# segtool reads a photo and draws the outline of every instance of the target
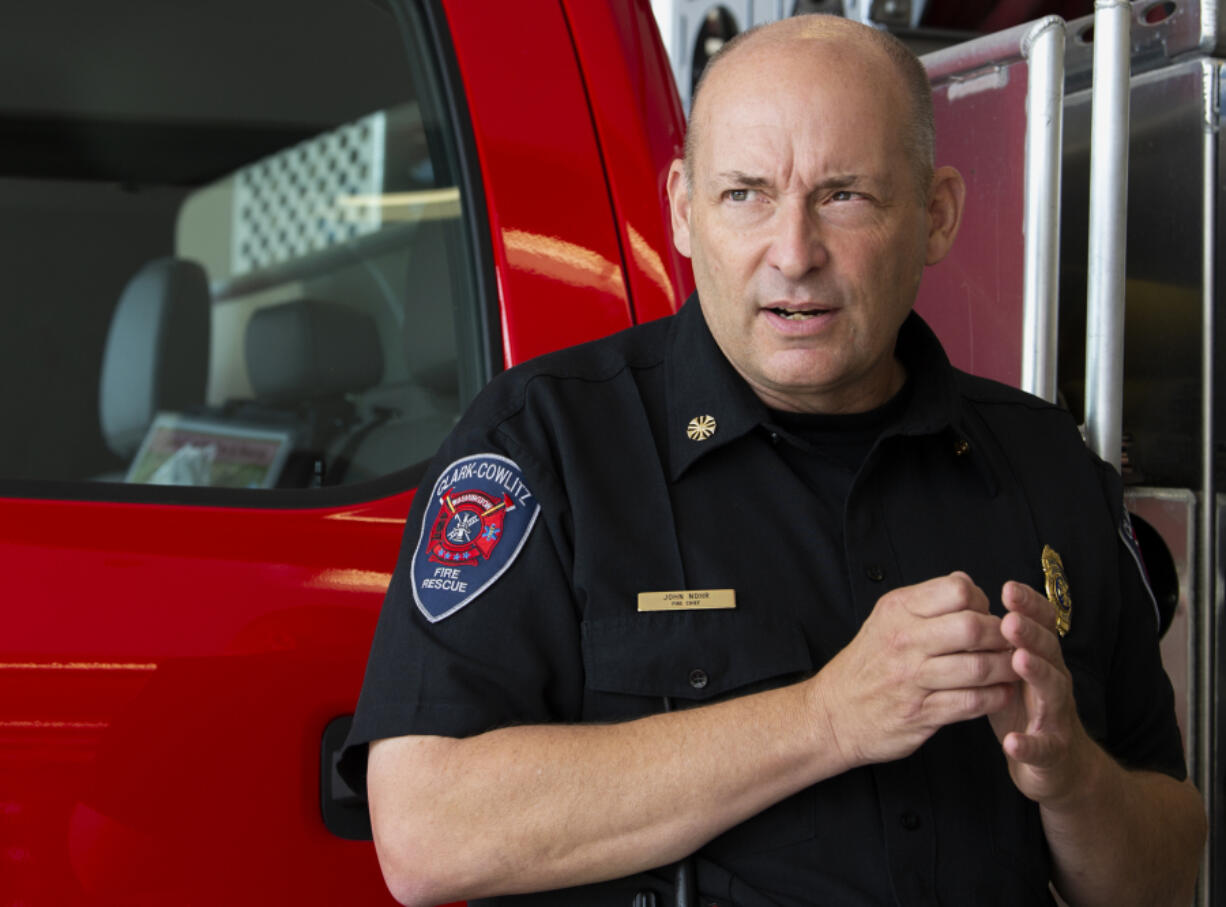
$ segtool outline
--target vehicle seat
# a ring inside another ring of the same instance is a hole
[[[255,399],[227,406],[227,416],[248,422],[292,424],[296,433],[295,448],[279,482],[282,487],[302,487],[316,480],[332,482],[328,452],[339,438],[357,429],[362,419],[353,401],[357,394],[380,383],[383,373],[383,356],[376,325],[370,315],[346,305],[326,301],[302,299],[266,307],[254,312],[246,328],[244,347],[247,371]]]
[[[310,300],[297,300],[263,308],[253,314],[247,327],[244,346],[249,379],[256,399],[281,404],[362,391],[379,383],[383,372],[382,352],[376,327],[369,315],[339,303]]]
[[[337,462],[344,467],[343,481],[350,483],[377,478],[429,460],[437,450],[441,442],[455,426],[456,416],[450,413],[434,412],[413,418],[392,420],[380,425],[374,426],[360,437],[355,436],[350,450],[339,457]]]
[[[100,425],[107,446],[126,462],[133,458],[158,411],[181,412],[197,408],[204,404],[210,352],[210,293],[206,271],[195,261],[164,257],[145,264],[127,283],[113,314],[104,351],[99,390]],[[122,480],[122,474],[98,477],[107,480]]]
[[[346,439],[344,449],[335,457],[340,471],[339,480],[350,483],[377,478],[428,460],[454,426],[460,412],[458,367],[452,306],[431,302],[415,310],[408,321],[403,338],[409,379],[407,383],[377,389],[365,397],[364,404],[393,416],[369,424],[361,431]]]

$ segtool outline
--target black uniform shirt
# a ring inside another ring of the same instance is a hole
[[[705,702],[779,686],[811,675],[851,640],[879,597],[891,589],[963,569],[984,589],[998,614],[1000,587],[1011,578],[1044,589],[1039,552],[1048,544],[1062,556],[1073,602],[1072,629],[1062,643],[1084,725],[1122,763],[1185,776],[1169,683],[1159,663],[1153,602],[1121,535],[1121,491],[1115,473],[1087,452],[1069,415],[1038,399],[953,369],[927,326],[914,314],[903,327],[896,352],[909,373],[906,389],[880,412],[826,424],[768,411],[722,356],[693,299],[678,315],[527,363],[500,375],[479,397],[438,454],[417,496],[374,642],[344,766],[356,781],[367,741],[409,733],[465,737],[508,724],[607,722]],[[808,905],[1050,904],[1048,854],[1036,806],[1017,792],[986,718],[944,728],[910,758],[851,771],[802,791],[712,840],[696,856],[703,904],[773,907]],[[669,904],[668,870],[550,894],[491,899],[480,904],[630,905],[635,891],[651,888]],[[735,589],[733,609],[639,612],[638,592]],[[475,462],[489,475],[508,462],[499,490],[471,478]],[[479,500],[468,518],[456,506],[466,496]],[[443,544],[455,529],[466,548]]]

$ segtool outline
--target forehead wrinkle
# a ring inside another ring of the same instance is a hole
[[[697,133],[688,176],[710,187],[725,178],[757,180],[740,184],[748,188],[774,187],[847,188],[855,182],[869,187],[874,195],[891,195],[898,187],[897,176],[884,168],[898,147],[906,157],[905,136],[892,129],[870,143],[867,158],[855,147],[830,141],[830,132],[836,135],[856,116],[837,104],[829,114],[837,119],[829,121],[824,107],[841,97],[864,94],[864,77],[874,81],[882,71],[875,47],[859,48],[859,35],[847,35],[851,40],[843,46],[832,39],[841,26],[818,27],[803,38],[794,35],[752,35],[753,40],[724,59],[707,86],[690,123]],[[891,120],[898,99],[892,96],[874,108]],[[816,98],[803,88],[819,76],[822,90]],[[891,95],[892,84],[887,83],[877,87]]]
[[[751,188],[777,187],[782,190],[791,187],[805,187],[807,191],[825,188],[873,187],[877,191],[897,188],[898,176],[890,167],[892,155],[907,153],[896,147],[895,135],[885,135],[881,143],[872,145],[872,153],[861,154],[859,146],[850,147],[840,138],[832,140],[827,134],[824,123],[811,119],[785,133],[776,131],[772,124],[759,127],[739,122],[736,129],[715,127],[695,161],[698,173],[710,173],[703,182],[716,183],[730,181]]]
[[[733,183],[751,188],[767,188],[774,182],[767,177],[755,175],[736,169],[718,172],[714,177],[715,181]]]
[[[837,146],[828,146],[820,140],[808,141],[794,133],[782,143],[756,141],[751,129],[738,129],[741,141],[733,143],[713,142],[707,146],[703,169],[709,173],[703,182],[720,183],[731,182],[751,188],[802,186],[813,188],[844,188],[859,184],[883,185],[892,183],[890,171],[866,165],[859,155]]]
[[[710,173],[709,180],[716,182],[730,180],[757,187],[771,185],[777,182],[781,171],[787,176],[791,172],[794,153],[793,139],[776,123],[745,122],[741,117],[734,117],[732,124],[726,121],[711,131],[698,156],[698,170]]]
[[[739,78],[734,78],[756,56],[746,50],[733,60],[725,61],[719,76],[711,78],[698,108],[692,112],[692,126],[701,138],[701,146],[729,141],[729,133],[738,133],[734,146],[747,150],[793,147],[799,144],[820,142],[825,130],[824,115],[840,96],[863,93],[863,76],[872,75],[872,67],[854,57],[841,66],[837,58],[796,58],[766,57]],[[884,84],[873,94],[891,93],[892,85]],[[838,111],[845,119],[853,114]],[[770,76],[764,76],[761,70],[770,70]]]
[[[714,175],[713,182],[730,183],[748,188],[770,188],[776,184],[770,177],[754,175],[740,170],[735,169],[722,171]],[[815,179],[812,184],[811,189],[833,189],[853,187],[870,179],[863,174],[852,172],[845,173],[835,173]]]

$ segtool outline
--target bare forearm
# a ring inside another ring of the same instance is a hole
[[[1191,903],[1206,825],[1201,799],[1193,786],[1158,773],[1127,771],[1104,754],[1076,799],[1056,807],[1041,807],[1044,826],[1053,855],[1056,888],[1072,907],[1127,904],[1146,905],[1186,905]]]
[[[1053,880],[1059,893],[1074,907],[1101,905],[1188,905],[1206,833],[1206,821],[1200,797],[1192,786],[1155,772],[1125,770],[1089,736],[1078,716],[1073,695],[1074,684],[1057,637],[1055,608],[1036,591],[1021,583],[1009,582],[1002,588],[1002,600],[1008,613],[1001,623],[1002,635],[1015,647],[1011,661],[1020,680],[1018,696],[1006,708],[990,716],[1018,790],[1038,804],[1053,859]]]
[[[716,835],[807,786],[860,765],[902,758],[914,751],[940,727],[999,711],[1012,694],[1014,675],[997,619],[989,614],[986,596],[961,573],[883,595],[855,638],[813,677],[801,683],[708,706],[607,726],[534,726],[501,729],[467,739],[415,736],[386,739],[371,745],[367,779],[376,844],[389,888],[405,904],[431,904],[449,900],[560,888],[615,878],[667,864],[695,850]]]
[[[813,724],[803,684],[711,706],[607,726],[534,726],[502,729],[468,739],[413,737],[382,741],[372,746],[369,769],[372,816],[383,869],[393,892],[407,903],[435,903],[456,898],[550,889],[614,878],[671,862],[691,852],[722,831],[796,791],[847,768]]]

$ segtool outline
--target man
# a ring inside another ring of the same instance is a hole
[[[350,744],[370,745],[367,780],[376,845],[390,889],[406,905],[475,897],[488,904],[621,905],[648,891],[670,904],[670,863],[692,854],[702,904],[749,906],[827,904],[1050,904],[1049,880],[1071,904],[1187,903],[1205,833],[1199,797],[1187,781],[1145,585],[1117,531],[1122,520],[1117,479],[1085,451],[1067,414],[1023,394],[955,372],[911,308],[923,268],[944,257],[956,233],[965,193],[957,172],[931,167],[931,105],[920,64],[890,37],[835,17],[799,17],[747,34],[714,61],[695,100],[686,159],[668,178],[677,247],[693,260],[698,293],[677,316],[516,368],[493,382],[443,447],[419,493],[376,638]],[[1059,611],[1040,592],[1047,574]]]

